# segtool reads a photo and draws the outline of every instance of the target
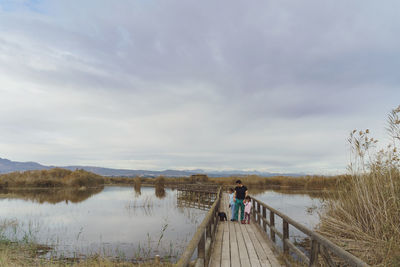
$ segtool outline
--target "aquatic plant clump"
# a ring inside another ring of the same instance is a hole
[[[326,213],[321,216],[320,232],[350,252],[360,257],[371,265],[378,266],[400,266],[400,226],[399,222],[400,214],[400,156],[399,152],[400,130],[400,107],[390,113],[388,121],[388,128],[392,142],[383,149],[375,151],[377,140],[369,137],[369,130],[361,131],[353,131],[348,139],[351,146],[351,154],[352,160],[349,166],[351,178],[341,183],[337,197],[329,201]]]

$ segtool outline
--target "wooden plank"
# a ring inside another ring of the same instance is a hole
[[[279,262],[276,256],[273,252],[266,240],[265,233],[261,232],[261,230],[254,225],[253,226],[253,230],[257,239],[259,240],[260,244],[267,255],[268,259],[273,267],[278,266],[282,266]]]
[[[218,225],[214,243],[211,254],[211,257],[209,266],[212,267],[217,267],[221,265],[222,244],[223,238],[223,229],[222,225]]]
[[[230,260],[230,256],[229,235],[229,230],[227,226],[227,224],[221,224],[221,225],[223,229],[223,237],[222,246],[221,261],[224,260]]]
[[[247,249],[243,236],[239,223],[240,222],[235,222],[237,223],[234,223],[236,234],[238,247],[239,249],[239,255],[241,266],[244,267],[251,266],[250,263],[249,255],[248,254]]]
[[[251,241],[246,228],[250,227],[250,225],[246,224],[241,224],[240,226],[243,237],[247,250],[250,262],[252,267],[261,267],[259,259],[254,247],[253,242]]]
[[[222,251],[221,262],[221,266],[226,267],[231,267],[231,253],[230,240],[231,238],[229,228],[229,224],[225,222],[221,222],[218,224],[222,227],[223,231]],[[224,193],[223,195],[221,205],[221,210],[224,210],[224,206],[226,197]]]
[[[230,260],[222,260],[221,263],[221,267],[231,267],[230,262]]]
[[[261,265],[261,266],[270,267],[272,266],[268,258],[267,254],[264,250],[256,236],[254,226],[252,225],[247,225],[250,227],[246,227],[247,232],[251,241],[252,242],[256,252]]]
[[[230,238],[231,256],[231,266],[240,266],[239,251],[236,232],[235,231],[234,224],[231,222],[229,222]]]

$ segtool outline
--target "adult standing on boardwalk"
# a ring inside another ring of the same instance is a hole
[[[234,220],[237,221],[238,219],[239,211],[239,207],[240,209],[240,219],[241,223],[244,223],[244,204],[243,202],[248,193],[248,190],[246,186],[244,186],[240,180],[237,180],[236,182],[237,186],[235,188],[234,198],[235,204],[235,215]]]

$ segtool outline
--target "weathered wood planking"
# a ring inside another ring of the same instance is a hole
[[[211,258],[209,266],[214,267],[224,266],[225,267],[269,267],[282,266],[278,261],[276,257],[273,253],[266,240],[260,235],[261,233],[253,223],[249,224],[241,224],[238,222],[230,222],[231,214],[228,201],[228,195],[224,193],[221,201],[221,211],[223,211],[227,214],[228,222],[220,222],[217,227],[216,239],[212,247]]]

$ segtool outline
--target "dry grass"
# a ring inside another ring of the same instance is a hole
[[[58,168],[47,170],[40,170],[20,172],[16,172],[0,175],[0,188],[25,187],[35,188],[60,187],[68,186],[72,187],[95,186],[104,184],[104,179],[102,176],[89,172],[82,170],[71,171],[69,170]]]
[[[247,175],[249,176],[221,177],[207,178],[207,180],[203,181],[196,180],[195,183],[201,183],[214,184],[226,186],[234,186],[237,179],[240,179],[245,185],[252,186],[261,186],[265,188],[300,189],[311,190],[317,190],[332,189],[336,187],[338,183],[341,183],[345,180],[350,178],[350,175],[324,176],[314,176],[292,177],[284,176],[264,177],[253,175]],[[141,178],[137,177],[133,178],[123,177],[105,177],[106,184],[128,184],[152,185],[163,184],[166,186],[174,186],[184,184],[193,184],[193,178],[181,177],[165,177],[161,176],[156,178]]]
[[[140,267],[138,266],[147,267],[159,266],[169,267],[174,265],[170,263],[166,263],[156,264],[152,262],[138,263],[134,263],[126,261],[119,261],[113,260],[99,256],[94,256],[87,259],[82,259],[74,261],[69,261],[57,259],[47,259],[41,258],[36,255],[37,249],[31,245],[11,244],[0,244],[0,267],[18,267],[16,266],[26,267],[36,266],[41,267],[59,267],[63,266],[74,267],[113,267],[117,266],[124,267]]]
[[[352,147],[352,160],[350,167],[352,177],[340,185],[337,198],[330,200],[326,214],[321,217],[320,232],[350,252],[358,256],[373,266],[400,266],[400,168],[398,146],[400,139],[400,122],[398,116],[400,107],[392,112],[389,118],[389,129],[398,129],[390,133],[394,141],[386,149],[376,152],[372,149],[377,141],[368,136],[369,130],[359,132],[355,131],[350,136],[349,141]]]
[[[156,265],[150,255],[152,248],[144,249],[138,254],[136,259],[129,260],[118,258],[110,258],[96,254],[86,258],[76,258],[52,257],[50,258],[43,256],[51,252],[53,248],[50,246],[38,244],[32,231],[27,232],[23,238],[17,237],[20,231],[17,220],[5,220],[0,222],[0,267],[17,266],[41,266],[45,267],[68,266],[74,267],[93,266],[105,266],[103,267],[113,266],[172,266],[167,257],[165,259],[166,261]],[[163,236],[164,232],[167,228],[167,224],[162,228],[162,232],[159,238],[159,243]],[[146,255],[145,260],[142,259],[141,255]]]
[[[274,188],[274,187],[300,189],[312,190],[317,189],[319,190],[336,188],[335,187],[337,184],[350,177],[346,175],[332,176],[315,176],[293,177],[282,176],[268,177],[262,177],[254,175],[239,177],[217,178],[209,178],[209,182],[217,184],[226,185],[234,185],[236,180],[240,179],[243,184],[250,186],[258,186]]]

